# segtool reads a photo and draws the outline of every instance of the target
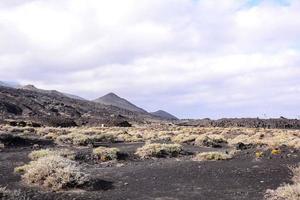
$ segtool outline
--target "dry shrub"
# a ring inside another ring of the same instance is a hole
[[[60,136],[62,135],[66,135],[70,133],[71,133],[70,129],[66,128],[59,128],[48,127],[44,128],[38,128],[37,130],[37,134],[41,136],[43,136],[47,139],[55,139]]]
[[[179,134],[175,136],[171,139],[172,142],[179,143],[191,143],[195,141],[198,136],[199,135],[191,134],[181,133],[183,134]]]
[[[183,150],[181,145],[177,144],[164,144],[154,143],[152,144],[146,144],[142,147],[137,149],[136,153],[135,154],[142,158],[159,157],[175,157],[179,155],[182,151]]]
[[[195,161],[202,161],[213,160],[211,161],[220,160],[227,160],[232,158],[233,157],[232,154],[227,154],[223,152],[202,152],[204,153],[200,153],[196,155],[193,159]]]
[[[276,190],[267,190],[266,192],[265,199],[270,200],[299,200],[300,198],[300,183],[299,183],[291,185],[287,184],[277,188]]]
[[[66,135],[62,135],[56,138],[56,141],[60,143],[70,144],[77,145],[87,145],[92,142],[91,141],[90,137],[86,135],[74,132]]]
[[[146,130],[148,131],[144,131],[144,133],[142,135],[144,141],[159,141],[157,140],[164,141],[170,141],[172,136],[174,135],[174,132],[172,132],[165,130],[164,131],[158,130]]]
[[[201,135],[197,137],[195,141],[195,145],[200,146],[218,147],[220,147],[223,145],[221,144],[227,144],[227,142],[225,138],[223,136],[219,135],[211,134],[213,135],[209,135],[203,134],[205,135]]]
[[[121,151],[117,148],[109,148],[103,147],[100,147],[93,149],[93,153],[96,157],[102,161],[115,160],[117,159],[120,152]]]
[[[57,137],[56,140],[59,143],[63,143],[67,144],[80,145],[84,146],[95,142],[115,142],[117,139],[117,135],[113,133],[100,133],[90,132],[78,130],[76,130],[71,133],[66,135],[62,135]]]
[[[228,142],[233,145],[237,144],[241,142],[245,144],[249,144],[253,142],[253,139],[252,141],[249,135],[241,134],[237,136],[232,139],[229,139]]]
[[[43,149],[39,150],[33,151],[28,155],[31,160],[38,160],[40,158],[52,155],[58,155],[62,157],[68,158],[69,159],[74,160],[76,155],[75,152],[72,151],[67,149],[54,150],[46,149]]]
[[[100,133],[102,134],[98,134],[90,135],[89,137],[91,142],[115,142],[117,138],[117,136],[113,133]]]
[[[296,167],[297,168],[292,169],[294,175],[292,181],[293,179],[294,184],[286,184],[279,187],[275,190],[267,190],[265,195],[265,199],[270,200],[299,200],[300,198],[300,166]]]
[[[262,130],[258,131],[253,134],[244,134],[250,132],[244,131],[248,129],[246,129],[240,134],[235,137],[228,140],[230,144],[236,144],[240,142],[247,144],[267,145],[268,146],[274,148],[279,147],[283,145],[294,148],[299,149],[300,147],[300,132],[297,130],[282,130],[278,129]]]
[[[77,187],[83,185],[89,181],[89,175],[83,172],[82,170],[76,162],[60,156],[50,155],[51,156],[42,157],[35,161],[31,161],[29,164],[24,166],[24,175],[22,175],[22,178],[26,183],[31,184],[38,185],[49,188],[54,191],[58,191],[58,190]]]
[[[139,134],[134,134],[134,135],[126,133],[121,133],[123,134],[119,134],[117,137],[118,142],[119,141],[126,142],[139,142],[143,141],[143,137]]]

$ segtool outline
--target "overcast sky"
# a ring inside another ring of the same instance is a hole
[[[93,99],[112,91],[149,111],[164,109],[182,118],[259,117],[277,117],[282,116],[296,118],[300,117],[300,0],[295,0],[139,0],[0,0],[0,81],[14,81],[24,84],[33,84],[40,88],[58,90],[79,95],[88,99]]]

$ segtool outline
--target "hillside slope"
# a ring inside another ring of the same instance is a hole
[[[159,117],[163,119],[170,120],[178,120],[178,118],[171,114],[167,112],[162,110],[159,110],[155,112],[151,112],[152,115]]]

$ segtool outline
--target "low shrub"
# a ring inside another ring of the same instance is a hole
[[[227,142],[222,136],[218,135],[201,135],[197,137],[195,141],[195,145],[200,146],[204,146],[218,148],[223,146],[221,145],[227,144]]]
[[[272,155],[279,155],[281,152],[281,150],[277,149],[273,149],[271,152]]]
[[[159,157],[175,157],[179,155],[183,150],[181,145],[177,144],[164,144],[155,143],[151,144],[146,144],[142,147],[137,149],[136,153],[135,154],[142,158]]]
[[[76,155],[75,156],[75,152],[72,151],[67,149],[55,150],[46,149],[43,149],[39,150],[33,151],[28,155],[31,160],[36,160],[40,158],[52,155],[58,155],[62,157],[68,158],[69,159],[74,160]]]
[[[116,138],[116,137],[117,136],[112,133],[102,133],[100,134],[96,134],[89,136],[90,140],[91,143],[96,142],[115,142]]]
[[[57,142],[61,143],[77,145],[87,145],[92,142],[91,141],[90,137],[86,135],[74,132],[75,133],[72,133],[65,135],[58,136],[56,139]]]
[[[117,159],[120,152],[121,151],[117,148],[109,148],[103,147],[99,147],[94,149],[93,150],[93,154],[96,158],[101,160],[102,161],[115,160]]]
[[[227,154],[222,152],[202,152],[204,153],[200,153],[196,155],[193,159],[195,161],[200,161],[213,160],[211,161],[220,160],[227,160],[232,158],[232,155],[231,154]]]
[[[22,171],[25,173],[22,176],[22,178],[26,183],[31,184],[38,185],[49,188],[54,191],[58,191],[58,190],[77,187],[83,185],[89,181],[89,175],[83,172],[76,162],[60,156],[54,155],[49,155],[51,156],[42,157],[37,160],[31,162],[23,167]]]
[[[198,135],[191,134],[193,135],[187,134],[179,134],[175,136],[171,139],[172,142],[179,143],[191,143],[195,141],[198,136]]]
[[[136,134],[132,135],[127,133],[121,133],[123,134],[119,134],[117,137],[118,142],[119,141],[128,142],[140,142],[144,140],[142,136],[140,134]]]
[[[295,184],[291,185],[287,184],[279,187],[275,190],[267,190],[266,192],[265,199],[270,200],[299,200],[300,198],[300,183]]]

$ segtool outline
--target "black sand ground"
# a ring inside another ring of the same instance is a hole
[[[0,153],[0,186],[6,186],[10,189],[20,189],[24,195],[33,200],[43,200],[62,199],[66,200],[81,199],[107,199],[166,200],[189,200],[193,199],[214,200],[218,199],[239,200],[256,200],[263,199],[264,192],[268,189],[275,189],[281,184],[290,182],[291,173],[288,167],[291,165],[296,165],[300,160],[299,153],[288,149],[284,150],[279,156],[265,157],[259,160],[254,159],[254,150],[244,150],[231,160],[223,161],[199,162],[191,161],[191,156],[182,156],[178,158],[166,158],[143,160],[136,159],[133,154],[136,148],[143,145],[142,143],[128,144],[113,144],[129,154],[129,157],[125,160],[103,164],[86,161],[82,161],[82,165],[92,174],[95,181],[93,185],[84,189],[80,189],[64,192],[54,193],[45,191],[39,188],[28,187],[21,182],[20,175],[14,173],[14,167],[19,166],[30,161],[26,156],[32,151],[32,147],[28,146],[20,146],[16,148],[11,148],[6,149]],[[184,148],[194,151],[206,151],[209,149],[201,148],[195,148],[191,146],[187,146]],[[82,152],[87,152],[91,149],[83,149]]]

